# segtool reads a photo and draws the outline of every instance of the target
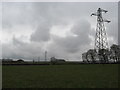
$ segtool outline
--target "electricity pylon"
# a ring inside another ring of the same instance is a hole
[[[47,51],[45,51],[45,61],[47,61]]]
[[[104,10],[100,8],[99,7],[96,13],[92,13],[91,16],[94,16],[92,15],[97,16],[97,25],[96,30],[95,43],[94,48],[98,54],[99,55],[101,50],[105,50],[108,49],[108,44],[106,32],[105,28],[104,23],[105,22],[109,23],[111,21],[104,19],[103,20],[102,13],[105,13],[109,11],[105,10]]]

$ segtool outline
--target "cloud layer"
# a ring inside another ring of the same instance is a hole
[[[110,44],[115,43],[117,43],[117,33],[118,29],[116,28],[117,26],[118,21],[117,20],[117,3],[71,3],[67,2],[61,3],[52,3],[48,2],[44,3],[45,2],[33,3],[24,3],[18,2],[20,3],[3,3],[2,6],[3,9],[2,14],[3,15],[2,20],[3,31],[2,46],[2,53],[3,58],[11,58],[15,59],[22,58],[26,60],[29,60],[36,59],[36,61],[39,56],[41,60],[44,60],[44,54],[46,50],[48,52],[47,59],[49,60],[50,57],[54,56],[57,58],[63,58],[67,60],[81,60],[81,54],[89,49],[94,47],[94,40],[96,21],[95,16],[94,18],[90,16],[91,13],[96,11],[98,7],[104,8],[108,10],[110,13],[107,17],[108,17],[112,20],[111,24],[107,25],[107,31],[110,43]],[[111,9],[112,6],[116,6],[116,7],[115,7]],[[85,7],[88,6],[90,7]]]

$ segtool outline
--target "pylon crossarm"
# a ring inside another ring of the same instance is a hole
[[[106,20],[102,20],[105,22],[110,23],[112,21]]]
[[[107,12],[109,11],[101,9],[101,11],[106,13]]]
[[[96,13],[92,13],[91,16],[94,16],[92,15],[97,16],[99,15]]]

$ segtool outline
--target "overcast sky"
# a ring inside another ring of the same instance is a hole
[[[74,60],[76,61],[81,60],[81,54],[85,52],[90,49],[94,49],[94,40],[96,24],[96,18],[95,16],[91,17],[91,13],[96,12],[99,7],[103,9],[108,10],[108,13],[102,15],[107,19],[112,21],[110,22],[112,23],[105,23],[107,35],[108,36],[109,46],[113,44],[117,44],[118,36],[118,4],[114,2],[102,2],[104,3],[98,2],[84,2],[86,3],[80,2],[30,2],[3,2],[2,5],[2,17],[2,29],[1,42],[2,40],[2,57],[5,58],[22,59],[29,60],[38,59],[39,56],[41,60],[44,60],[44,56],[46,50],[47,52],[47,58],[49,61],[50,57],[63,58],[66,60]]]

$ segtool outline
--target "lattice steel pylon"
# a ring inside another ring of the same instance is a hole
[[[45,51],[45,61],[47,61],[47,51]]]
[[[103,11],[105,13],[109,11],[105,10],[104,10],[100,8],[98,8],[97,13],[93,13],[92,12],[91,17],[92,15],[97,16],[97,24],[96,33],[95,40],[95,44],[94,48],[97,52],[102,49],[108,49],[108,45],[106,32],[105,29],[104,22],[109,22],[107,23],[111,22],[105,19],[103,19],[102,15]]]
[[[106,62],[108,59],[107,50],[109,50],[108,45],[107,37],[105,28],[104,23],[105,22],[109,23],[111,21],[106,20],[108,19],[103,19],[102,14],[108,12],[107,10],[104,10],[100,8],[98,8],[97,13],[93,13],[92,12],[91,17],[92,15],[97,16],[97,25],[96,30],[95,43],[94,48],[95,50],[99,61],[104,62]]]

